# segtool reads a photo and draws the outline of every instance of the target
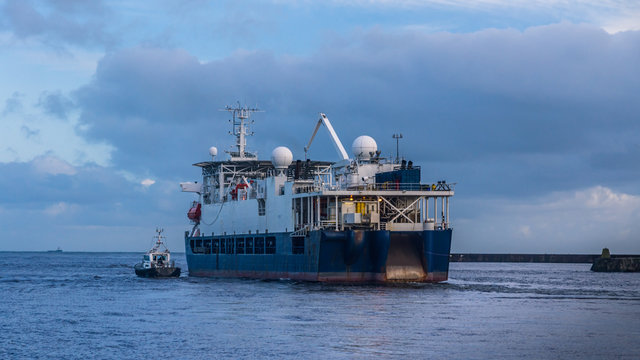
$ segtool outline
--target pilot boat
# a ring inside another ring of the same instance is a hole
[[[143,261],[135,265],[134,267],[136,275],[141,277],[154,278],[179,277],[181,272],[180,268],[175,266],[175,262],[171,259],[169,250],[163,242],[164,236],[162,236],[163,229],[156,229],[155,243],[153,248],[143,255]]]

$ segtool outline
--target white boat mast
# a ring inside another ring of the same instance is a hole
[[[232,161],[241,160],[257,160],[257,152],[250,152],[246,150],[246,136],[251,136],[255,133],[249,131],[249,125],[248,121],[250,117],[251,113],[261,111],[256,108],[243,107],[238,103],[237,107],[226,106],[224,110],[232,113],[232,119],[228,120],[232,123],[232,132],[229,133],[236,137],[236,145],[237,151],[225,151],[230,154]]]

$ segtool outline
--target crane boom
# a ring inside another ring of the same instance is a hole
[[[348,155],[336,133],[329,120],[324,113],[320,113],[320,118],[317,123],[312,135],[307,146],[304,149],[305,153],[305,157],[318,130],[321,125],[324,124],[333,142],[334,146],[344,161],[349,159]]]

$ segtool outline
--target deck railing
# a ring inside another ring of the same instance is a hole
[[[312,184],[295,187],[295,193],[302,193],[317,192],[325,190],[346,190],[369,191],[449,191],[453,190],[455,184],[449,184],[444,182],[440,182],[433,184],[407,183],[399,183],[388,182],[384,183],[375,183],[362,185],[352,186],[342,189],[336,185],[322,184]]]

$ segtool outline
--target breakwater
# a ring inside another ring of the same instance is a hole
[[[540,263],[593,263],[595,259],[600,258],[601,254],[490,254],[468,253],[452,253],[450,257],[450,262],[517,262]],[[611,255],[611,258],[627,258],[631,257],[635,258],[640,257],[640,255]]]
[[[601,257],[594,260],[591,270],[597,272],[640,272],[640,257],[609,257],[607,258]]]

